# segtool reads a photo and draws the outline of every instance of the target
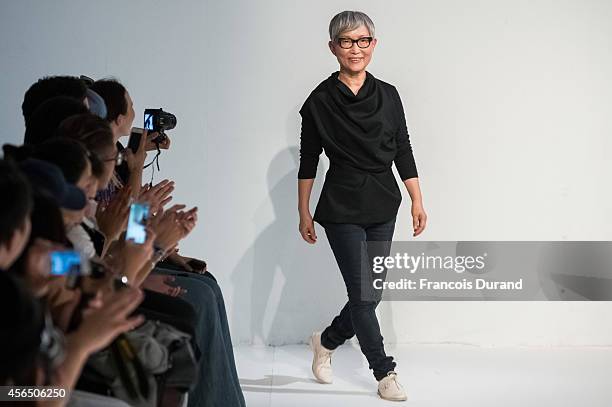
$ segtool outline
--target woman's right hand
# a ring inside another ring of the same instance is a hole
[[[156,274],[149,274],[145,279],[142,284],[142,288],[148,289],[156,292],[168,295],[172,297],[177,297],[187,292],[187,290],[177,285],[173,285],[176,279],[175,276],[170,275]]]
[[[174,205],[165,212],[162,208],[152,220],[151,227],[156,232],[157,236],[155,243],[167,253],[178,244],[178,242],[187,236],[191,231],[197,220],[197,208],[193,208],[186,212],[182,212],[186,205]]]
[[[139,201],[149,203],[150,207],[150,214],[155,214],[156,213],[172,200],[172,196],[170,195],[174,189],[174,182],[166,179],[151,187],[147,184],[142,188],[138,197]]]
[[[105,207],[99,204],[96,213],[96,221],[99,229],[109,243],[116,240],[126,227],[130,208],[131,187],[127,185],[119,190]]]
[[[300,214],[299,232],[304,240],[308,243],[312,244],[316,243],[317,236],[316,235],[314,223],[312,216],[308,213],[309,214]]]
[[[122,262],[122,274],[128,277],[128,281],[131,283],[140,270],[150,261],[154,251],[153,245],[156,238],[156,234],[151,227],[146,227],[146,239],[144,243],[140,244],[124,239],[121,251],[120,258]]]
[[[145,129],[142,134],[138,148],[135,154],[130,148],[126,148],[123,152],[130,174],[134,172],[138,171],[142,172],[145,160],[146,160],[146,144],[148,137],[148,133]]]
[[[143,294],[141,290],[133,287],[127,287],[102,299],[98,295],[88,303],[90,304],[83,312],[82,322],[74,333],[71,334],[77,343],[89,354],[99,350],[107,346],[114,340],[117,335],[132,329],[144,322],[144,316],[129,316],[143,300]]]

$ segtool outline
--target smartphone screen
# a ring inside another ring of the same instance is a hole
[[[153,113],[149,113],[145,111],[144,116],[144,129],[151,131],[155,130],[154,129],[154,115]]]
[[[149,204],[145,203],[135,203],[131,204],[126,234],[126,239],[138,244],[143,244],[146,239],[146,222],[149,212]]]
[[[55,251],[50,253],[51,264],[51,268],[50,275],[61,276],[72,274],[78,274],[81,269],[81,257],[79,253],[75,251]]]

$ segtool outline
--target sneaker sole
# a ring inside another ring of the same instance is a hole
[[[380,392],[381,391],[377,391],[378,396],[382,399],[384,400],[393,401],[406,401],[407,399],[407,397],[395,398],[387,398],[382,396]]]
[[[309,345],[313,354],[313,361],[311,366],[311,370],[316,381],[321,384],[330,384],[333,382],[331,381],[324,381],[318,378],[314,372],[315,372],[314,365],[315,367],[315,361],[316,353],[314,349],[313,339],[312,335],[309,339]]]

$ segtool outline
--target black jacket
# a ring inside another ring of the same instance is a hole
[[[394,161],[402,181],[418,176],[407,129],[402,103],[395,87],[376,78],[367,71],[364,84],[356,95],[338,78],[338,72],[334,72],[313,90],[300,110],[302,121],[299,179],[315,178],[320,153],[324,150],[330,161],[330,167],[326,174],[325,181],[313,219],[320,223],[354,223],[361,224],[387,222],[396,216],[401,200],[401,194],[391,168]]]

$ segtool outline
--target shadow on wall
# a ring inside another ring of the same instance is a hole
[[[267,174],[269,197],[274,212],[272,223],[258,225],[256,220],[265,216],[259,214],[269,207],[269,201],[263,202],[255,211],[255,222],[257,229],[262,231],[241,258],[231,276],[232,284],[234,288],[232,324],[235,338],[251,338],[247,343],[269,345],[304,343],[313,331],[324,329],[341,309],[347,300],[346,289],[322,227],[314,223],[318,239],[314,246],[303,241],[298,230],[299,217],[297,211],[297,177],[299,150],[295,145],[277,153],[270,164]],[[381,329],[386,343],[396,343],[396,338],[393,328],[391,303],[383,302],[379,305]],[[321,161],[311,199],[311,209],[317,201],[323,182],[325,169]]]
[[[346,291],[322,227],[316,223],[318,242],[314,245],[310,245],[302,240],[298,230],[299,217],[297,211],[297,176],[299,155],[298,146],[292,146],[278,152],[270,163],[267,173],[269,199],[261,203],[255,211],[254,223],[257,230],[261,230],[255,241],[243,255],[232,273],[231,279],[234,290],[232,324],[235,337],[243,339],[248,337],[253,344],[280,345],[291,343],[304,343],[313,330],[323,329],[340,309],[346,298]],[[325,171],[320,163],[310,202],[315,203],[319,195]],[[262,218],[269,217],[270,202],[273,209],[273,220],[266,224],[258,224]]]

